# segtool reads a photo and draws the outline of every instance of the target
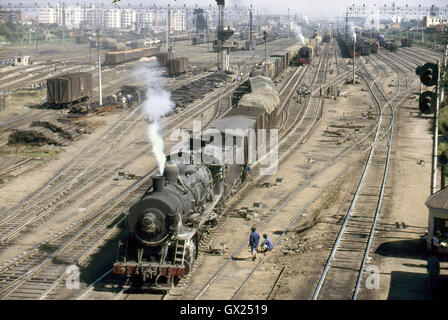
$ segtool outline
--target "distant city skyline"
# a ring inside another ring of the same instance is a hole
[[[391,5],[393,2],[397,6],[403,7],[407,4],[410,6],[417,6],[420,4],[423,6],[430,6],[433,4],[439,7],[443,7],[447,6],[446,0],[423,1],[415,0],[401,1],[403,2],[393,1],[372,1],[350,0],[314,0],[311,2],[291,0],[226,0],[226,6],[232,6],[236,5],[249,7],[251,3],[260,14],[287,14],[289,7],[291,15],[305,15],[311,17],[338,17],[342,16],[348,6],[354,5],[362,5],[373,6],[374,3],[376,6]],[[127,7],[129,3],[136,5],[142,4],[149,5],[165,6],[168,4],[175,6],[182,6],[185,4],[188,6],[195,6],[196,4],[200,7],[216,6],[216,0],[157,0],[153,1],[137,0],[122,0],[114,4],[123,7]],[[92,0],[88,1],[76,0],[50,1],[46,0],[32,0],[30,1],[24,0],[20,3],[27,4],[32,4],[37,3],[40,5],[45,5],[59,2],[68,5],[87,5],[91,3],[98,5],[113,5],[111,0]],[[0,6],[10,3],[14,6],[19,4],[8,0],[0,0]]]

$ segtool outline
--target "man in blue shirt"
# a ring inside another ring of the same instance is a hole
[[[249,245],[251,248],[252,260],[254,261],[256,258],[257,249],[260,237],[258,233],[256,232],[256,228],[254,227],[253,226],[251,230],[252,232],[249,239]]]
[[[269,251],[273,250],[274,246],[272,242],[265,233],[264,235],[263,233],[263,238],[265,239],[261,246],[262,251],[265,252],[271,252]]]

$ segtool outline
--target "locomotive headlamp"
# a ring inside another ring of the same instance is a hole
[[[154,233],[157,231],[156,224],[156,218],[155,214],[150,212],[151,213],[147,213],[141,216],[141,231],[145,233]]]

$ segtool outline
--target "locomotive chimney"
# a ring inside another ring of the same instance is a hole
[[[170,183],[176,185],[177,183],[177,179],[179,175],[179,169],[176,164],[170,161],[166,163],[163,175],[167,180]]]
[[[165,183],[165,177],[161,176],[155,176],[152,178],[153,186],[153,191],[156,192],[162,192],[164,191]]]

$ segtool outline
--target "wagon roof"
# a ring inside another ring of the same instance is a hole
[[[445,188],[441,190],[428,197],[425,203],[426,206],[431,209],[443,209],[447,210],[448,208],[448,188]]]
[[[77,72],[75,73],[65,74],[54,77],[51,79],[75,79],[86,76],[90,75],[91,77],[91,73],[89,72]]]
[[[280,101],[275,85],[271,79],[267,77],[261,76],[257,76],[249,79],[251,88],[251,93],[245,95],[239,100],[238,106],[245,107],[250,107],[261,108],[265,110],[270,115],[279,105]]]
[[[220,120],[215,123],[214,128],[224,133],[226,129],[231,130],[236,129],[240,129],[244,132],[245,132],[251,129],[256,129],[256,120],[240,116],[235,116],[231,117],[227,117]]]

